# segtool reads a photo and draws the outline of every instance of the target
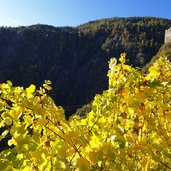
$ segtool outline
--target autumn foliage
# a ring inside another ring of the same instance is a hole
[[[0,154],[0,166],[1,170],[21,170],[28,171],[32,170],[41,171],[55,171],[59,170],[74,171],[94,171],[99,170],[108,171],[112,171],[116,170],[121,171],[144,170],[142,171],[157,170],[171,170],[171,74],[171,64],[166,57],[159,57],[149,69],[147,73],[141,71],[125,64],[125,54],[121,54],[119,65],[115,58],[111,59],[108,72],[109,82],[109,88],[100,95],[96,95],[92,104],[92,109],[84,118],[74,114],[68,122],[65,117],[63,108],[55,105],[52,99],[47,95],[46,91],[50,90],[51,81],[45,81],[45,84],[39,90],[33,85],[25,89],[22,87],[14,87],[10,81],[0,85],[0,110],[1,114],[0,121],[0,127],[4,129],[0,137],[0,141],[8,136],[12,137],[8,142],[8,146],[13,146],[13,148],[4,150]]]

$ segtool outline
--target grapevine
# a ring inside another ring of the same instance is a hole
[[[46,171],[66,170],[67,171],[87,171],[104,170],[111,171],[115,170],[122,171],[142,170],[146,171],[153,170],[171,170],[171,73],[171,64],[166,57],[158,57],[146,73],[125,64],[126,59],[126,54],[122,54],[118,62],[114,57],[110,60],[108,73],[109,81],[108,91],[107,89],[100,95],[95,95],[91,111],[84,117],[74,115],[68,120],[65,119],[65,114],[64,109],[60,106],[56,106],[53,100],[47,95],[47,91],[51,90],[51,81],[45,81],[42,88],[36,89],[35,85],[31,85],[27,88],[13,86],[11,82],[0,84],[0,127],[1,131],[0,140],[11,137],[7,143],[11,148],[3,150],[0,154],[0,166],[1,170]]]

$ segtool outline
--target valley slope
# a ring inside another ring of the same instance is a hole
[[[94,21],[75,27],[55,27],[41,24],[24,27],[24,26],[14,28],[8,27],[0,27],[0,82],[6,82],[6,80],[11,80],[16,85],[24,86],[25,87],[34,84],[38,87],[42,85],[45,80],[51,80],[53,83],[53,90],[49,93],[58,105],[62,105],[66,110],[67,117],[71,115],[77,108],[91,101],[96,93],[100,93],[107,88],[108,82],[107,74],[108,68],[108,62],[111,57],[119,57],[122,52],[127,52],[127,63],[135,67],[141,67],[148,63],[159,50],[163,43],[165,30],[171,26],[171,20],[148,17],[132,17],[130,18],[117,18],[105,19]]]

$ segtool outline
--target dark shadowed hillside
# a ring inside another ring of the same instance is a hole
[[[127,63],[131,64],[136,67],[141,67],[150,61],[152,57],[156,54],[163,43],[164,37],[164,31],[171,26],[171,20],[146,17],[147,18],[132,17],[134,18],[117,18],[107,19],[90,22],[74,28],[68,27],[56,27],[44,25],[36,25],[25,27],[19,27],[15,28],[3,27],[0,28],[0,81],[3,82],[10,80],[16,85],[27,86],[32,83],[37,85],[37,87],[41,86],[45,79],[50,79],[53,83],[53,90],[51,94],[56,103],[65,107],[68,115],[72,114],[76,108],[91,101],[96,93],[100,93],[107,88],[108,80],[106,76],[108,69],[108,62],[111,57],[119,57],[120,53],[125,52],[127,53]]]

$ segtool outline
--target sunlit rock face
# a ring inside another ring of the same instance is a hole
[[[171,41],[171,28],[169,28],[169,29],[165,31],[165,43],[170,43]]]

